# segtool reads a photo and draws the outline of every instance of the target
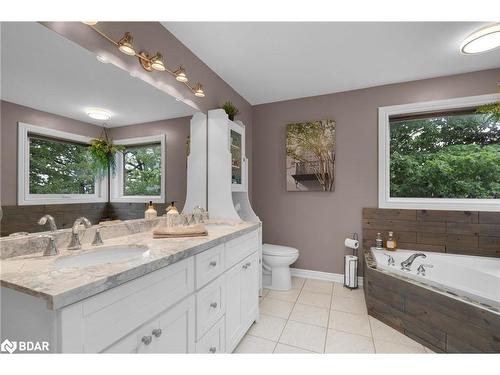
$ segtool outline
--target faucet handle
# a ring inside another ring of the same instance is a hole
[[[59,254],[55,240],[55,239],[52,235],[42,234],[44,235],[40,235],[39,238],[48,238],[48,240],[49,240],[46,248],[43,253],[43,256],[51,256]]]
[[[388,257],[388,258],[387,262],[388,266],[393,266],[395,265],[395,261],[392,255],[390,254],[384,253],[384,255]]]
[[[425,276],[426,274],[426,268],[433,268],[433,265],[431,264],[422,264],[418,267],[417,271],[417,275]]]
[[[94,238],[92,242],[92,246],[96,246],[104,244],[101,236],[100,230],[102,227],[102,225],[99,225],[96,229]]]

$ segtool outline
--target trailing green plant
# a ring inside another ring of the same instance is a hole
[[[230,101],[226,101],[223,105],[222,107],[228,116],[231,121],[234,121],[235,116],[239,114],[239,111],[237,107]]]
[[[478,107],[476,111],[478,113],[485,114],[488,118],[489,120],[496,121],[496,122],[500,121],[500,102],[493,102],[495,103],[491,103],[483,105]]]
[[[99,177],[105,176],[109,169],[114,177],[116,171],[116,163],[115,156],[117,152],[124,152],[125,147],[121,145],[114,145],[112,139],[108,137],[106,130],[104,130],[102,135],[98,138],[93,139],[90,141],[90,145],[88,149],[91,159],[91,170]]]

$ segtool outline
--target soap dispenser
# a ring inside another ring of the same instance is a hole
[[[157,212],[154,208],[152,201],[150,201],[148,207],[145,212],[145,219],[147,220],[151,220],[156,218],[157,216]]]

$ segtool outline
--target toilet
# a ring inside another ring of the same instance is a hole
[[[263,286],[266,288],[276,290],[287,290],[291,289],[291,280],[290,265],[298,259],[299,255],[299,251],[296,249],[291,247],[271,244],[263,244],[262,250],[263,258]]]

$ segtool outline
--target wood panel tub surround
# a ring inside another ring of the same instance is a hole
[[[404,210],[369,208],[364,208],[363,213],[364,287],[368,313],[378,319],[436,352],[457,353],[473,353],[477,352],[500,353],[500,314],[443,293],[433,288],[377,269],[369,248],[374,245],[377,232],[382,232],[385,239],[389,230],[393,230],[399,241],[398,248],[457,254],[496,257],[500,257],[500,212],[443,211],[421,210]]]
[[[362,216],[363,240],[363,249],[369,249],[375,242],[377,232],[381,232],[383,236],[387,238],[387,232],[392,230],[398,240],[398,248],[469,255],[500,257],[500,212],[450,211],[386,209],[372,208],[364,208]]]

